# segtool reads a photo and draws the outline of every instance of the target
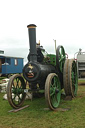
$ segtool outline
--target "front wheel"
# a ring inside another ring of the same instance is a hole
[[[16,74],[11,77],[10,78],[9,83],[8,81],[7,92],[7,96],[9,104],[14,108],[18,108],[21,107],[25,99],[26,95],[24,92],[24,90],[26,87],[25,81],[24,80],[22,76],[18,74]]]
[[[50,73],[47,77],[45,85],[45,97],[48,107],[52,110],[57,110],[55,109],[59,106],[61,95],[61,89],[60,82],[58,76],[54,73]]]

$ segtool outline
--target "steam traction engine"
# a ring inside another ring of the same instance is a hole
[[[7,95],[9,103],[13,108],[20,108],[23,103],[25,99],[26,95],[26,91],[30,92],[30,91],[34,92],[38,90],[44,90],[45,94],[45,98],[49,108],[52,110],[57,110],[55,109],[59,106],[61,95],[61,90],[64,88],[66,96],[70,96],[75,97],[77,94],[77,88],[78,84],[77,71],[76,62],[72,59],[66,59],[66,55],[63,46],[58,46],[56,50],[56,55],[52,54],[47,54],[44,48],[38,44],[36,44],[36,25],[32,24],[27,26],[29,35],[29,39],[30,51],[28,57],[28,63],[24,66],[23,71],[23,77],[20,75],[19,74],[15,75],[12,76],[9,81],[7,89]],[[26,82],[24,81],[28,81],[29,85],[29,87],[30,88],[26,89]],[[16,102],[16,96],[18,100]]]

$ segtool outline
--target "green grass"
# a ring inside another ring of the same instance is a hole
[[[79,79],[78,82],[85,82],[85,79]]]
[[[60,102],[59,108],[70,108],[69,110],[64,112],[60,111],[52,111],[44,109],[45,108],[47,108],[44,97],[40,98],[34,98],[33,101],[28,100],[24,102],[24,105],[30,105],[29,107],[17,112],[18,113],[12,113],[14,112],[9,113],[8,111],[12,110],[12,108],[7,101],[2,98],[4,94],[1,94],[0,92],[0,128],[84,128],[85,126],[85,86],[79,86],[78,90],[78,94],[76,98],[75,98],[71,101],[66,101],[62,99],[61,100],[61,104]]]
[[[79,81],[78,79],[78,84],[81,85],[85,85],[85,79],[80,79]]]

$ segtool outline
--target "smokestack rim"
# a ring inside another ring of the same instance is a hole
[[[30,24],[26,26],[28,27],[26,28],[34,28],[38,27],[34,24]]]

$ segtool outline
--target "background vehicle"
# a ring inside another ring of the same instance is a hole
[[[0,76],[5,76],[9,77],[11,74],[22,73],[23,65],[23,58],[17,57],[1,56],[0,54]]]

